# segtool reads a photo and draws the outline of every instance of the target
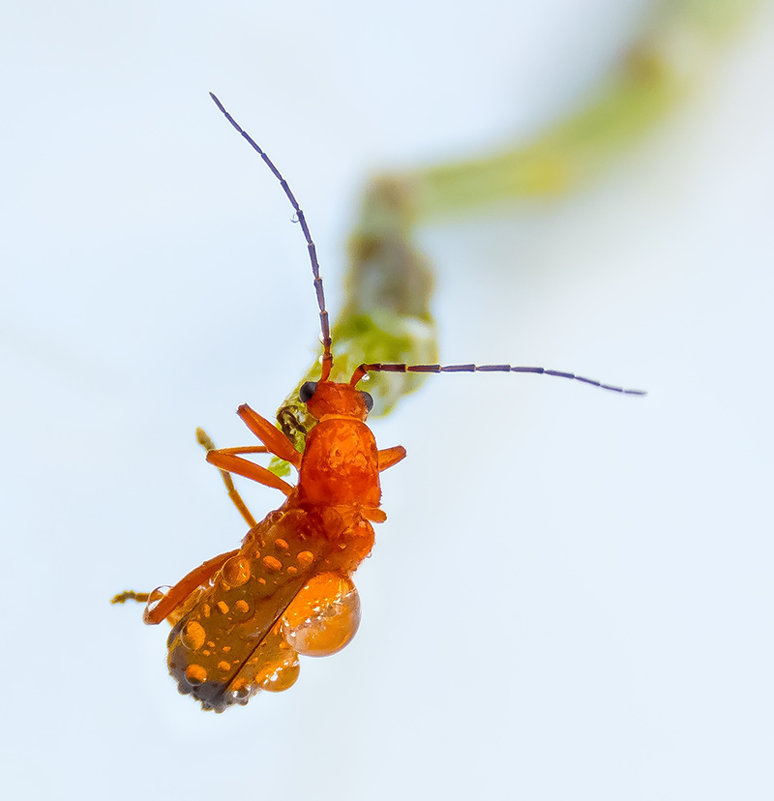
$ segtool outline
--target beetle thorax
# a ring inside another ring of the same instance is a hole
[[[377,447],[372,433],[365,423],[353,416],[335,415],[324,415],[308,436],[299,474],[299,501],[321,505],[378,508],[381,494],[379,481]]]

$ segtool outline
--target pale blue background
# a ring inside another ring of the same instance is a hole
[[[178,695],[164,668],[165,631],[143,627],[139,608],[109,607],[114,592],[172,582],[201,561],[236,545],[244,528],[192,436],[200,424],[222,445],[249,442],[233,410],[244,400],[269,415],[314,354],[317,318],[303,242],[279,187],[214,109],[206,93],[214,89],[275,159],[301,199],[317,242],[333,315],[341,305],[340,278],[358,191],[371,171],[456,157],[536,129],[571,106],[624,49],[646,4],[613,0],[502,2],[152,3],[27,2],[6,10],[1,36],[3,221],[0,349],[2,444],[2,787],[13,799],[458,799],[474,797],[603,801],[772,798],[771,467],[772,235],[774,16],[766,9],[718,55],[701,86],[658,133],[585,191],[541,208],[498,208],[423,231],[423,245],[438,267],[437,312],[444,361],[540,363],[651,390],[648,400],[624,399],[561,381],[514,376],[438,376],[374,429],[382,446],[404,443],[410,457],[383,480],[388,522],[378,529],[375,555],[357,573],[365,620],[352,646],[330,660],[306,660],[293,690],[214,717]],[[279,505],[278,493],[251,487],[244,492],[258,516]]]

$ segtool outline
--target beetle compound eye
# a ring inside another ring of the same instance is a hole
[[[373,407],[373,400],[372,396],[368,393],[363,391],[361,395],[365,404],[367,411],[371,411]]]
[[[313,382],[309,381],[304,383],[301,387],[299,393],[299,398],[301,402],[306,403],[309,401],[314,394],[317,388],[317,382]]]

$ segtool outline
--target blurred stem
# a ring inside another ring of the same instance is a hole
[[[653,129],[696,82],[721,40],[731,33],[758,0],[663,0],[654,7],[645,28],[580,109],[525,144],[504,146],[496,153],[469,160],[417,169],[403,174],[376,177],[367,185],[350,243],[346,285],[346,305],[333,328],[334,380],[347,380],[361,362],[427,363],[437,360],[435,326],[429,309],[433,281],[430,266],[416,246],[416,227],[427,220],[445,214],[466,212],[496,201],[552,196],[570,191],[603,171],[619,154]],[[310,368],[277,412],[279,425],[302,452],[306,434],[315,423],[298,400],[299,385],[320,375],[317,363]],[[367,389],[375,398],[374,414],[387,414],[402,396],[417,387],[423,379],[419,375],[374,374]],[[270,468],[281,475],[290,471],[286,464],[275,459]]]
[[[527,144],[502,147],[499,152],[466,161],[418,169],[407,176],[416,189],[415,207],[420,220],[501,200],[558,195],[574,189],[600,172],[622,151],[629,148],[661,121],[678,102],[701,74],[719,42],[737,27],[757,0],[663,0],[652,11],[646,28],[626,52],[622,60],[590,95],[585,105],[569,117],[550,127]]]

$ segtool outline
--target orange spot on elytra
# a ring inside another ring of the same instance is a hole
[[[204,683],[207,679],[207,671],[201,666],[197,664],[190,664],[185,671],[185,676],[188,683],[194,686]]]
[[[280,572],[282,569],[282,563],[276,558],[272,556],[265,556],[262,560],[262,564],[265,569],[269,572]]]

